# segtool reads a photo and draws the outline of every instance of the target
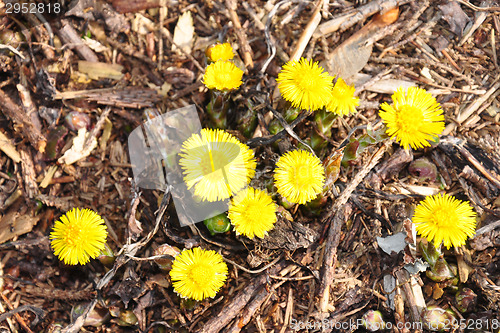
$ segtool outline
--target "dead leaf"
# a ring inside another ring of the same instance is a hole
[[[440,6],[439,7],[443,13],[443,18],[450,26],[450,30],[458,36],[461,37],[463,33],[466,24],[468,23],[469,19],[460,6],[457,1],[449,1],[448,3]]]
[[[87,74],[90,79],[98,80],[107,78],[114,80],[121,80],[124,75],[122,72],[123,66],[116,64],[111,64],[99,62],[78,61],[78,71],[82,73]]]
[[[365,90],[378,93],[392,95],[397,89],[401,87],[405,89],[411,87],[416,86],[416,83],[412,81],[390,78],[383,78],[380,80],[376,81],[369,85],[364,88]],[[356,87],[358,87],[364,84],[370,80],[373,76],[366,74],[362,73],[358,73],[353,77],[353,82]]]
[[[402,251],[406,246],[405,237],[406,237],[405,233],[401,232],[394,235],[392,235],[385,237],[375,237],[377,238],[377,242],[380,248],[386,253],[390,255],[393,252],[398,253]]]
[[[371,21],[336,48],[327,60],[326,64],[321,65],[331,71],[330,75],[335,75],[342,78],[347,81],[364,67],[367,63],[372,51],[373,40],[375,36],[384,37],[379,35],[381,28],[389,25],[397,20],[399,13],[399,9],[395,8],[381,15],[377,14]]]
[[[172,51],[178,51],[177,46],[187,53],[191,53],[193,43],[194,33],[194,28],[192,15],[190,11],[187,11],[180,16],[174,31],[174,35],[173,38],[174,44],[172,47]]]
[[[468,261],[471,262],[472,260],[471,256],[470,251],[465,248],[463,248],[464,255],[457,255],[457,263],[460,282],[463,283],[467,282],[468,279],[470,275],[470,273],[474,271],[474,268],[470,267],[466,262]]]

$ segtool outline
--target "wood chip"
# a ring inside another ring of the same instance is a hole
[[[0,132],[0,150],[1,150],[10,158],[16,163],[20,163],[21,159],[20,155],[13,144],[12,144],[10,140],[4,133]]]

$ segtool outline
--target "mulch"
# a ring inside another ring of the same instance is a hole
[[[409,325],[419,322],[423,306],[435,305],[456,311],[458,323],[472,323],[485,331],[498,332],[500,297],[500,76],[497,39],[500,35],[499,8],[494,1],[419,1],[397,0],[346,1],[289,1],[81,0],[55,14],[9,14],[7,0],[0,5],[0,332],[9,332],[343,332],[366,331],[355,323],[369,310],[379,310],[394,332],[421,332],[427,329]],[[428,148],[407,152],[392,141],[374,141],[340,170],[319,210],[306,206],[280,209],[277,225],[267,238],[251,241],[233,232],[211,236],[203,224],[181,228],[168,192],[135,187],[128,149],[128,135],[152,114],[160,114],[194,104],[203,126],[211,127],[206,107],[211,96],[201,81],[206,64],[205,49],[218,41],[229,41],[237,52],[235,63],[245,69],[244,84],[232,96],[234,103],[228,130],[254,148],[264,181],[269,179],[277,156],[311,136],[315,129],[313,115],[303,114],[274,136],[268,126],[272,118],[283,119],[275,78],[285,62],[302,56],[319,62],[326,69],[355,85],[360,101],[357,113],[336,120],[326,148],[318,155],[324,160],[335,161],[350,138],[358,138],[380,125],[379,108],[399,86],[417,85],[431,92],[443,108],[447,126],[439,142]],[[440,190],[470,202],[480,218],[476,237],[464,247],[444,251],[444,258],[457,269],[454,287],[449,280],[436,282],[422,272],[411,272],[404,268],[422,259],[410,247],[388,254],[378,245],[382,238],[402,232],[411,239],[408,229],[415,203]],[[181,299],[173,290],[169,277],[151,258],[163,243],[183,249],[198,246],[220,252],[228,262],[229,278],[215,298],[197,302]],[[71,207],[92,208],[105,219],[109,232],[108,244],[115,254],[115,260],[104,264],[95,259],[85,266],[66,266],[53,255],[48,236],[55,221]],[[194,31],[186,49],[179,45],[176,30],[180,17],[190,12]],[[474,305],[462,314],[457,309],[455,292],[468,287],[477,295]],[[408,167],[423,157],[437,172],[429,178]],[[72,157],[63,157],[79,134],[78,128],[86,128],[83,144]],[[458,327],[457,332],[473,331]]]

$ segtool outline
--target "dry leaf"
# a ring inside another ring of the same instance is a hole
[[[462,9],[458,2],[454,1],[449,1],[447,4],[439,6],[439,7],[443,13],[443,19],[448,22],[450,26],[450,30],[458,36],[461,37],[463,33],[466,24],[468,23],[469,19]]]
[[[94,51],[100,53],[105,51],[109,51],[110,49],[102,44],[96,40],[86,36],[82,38],[84,39],[83,40],[86,45]]]
[[[0,218],[0,244],[10,240],[17,236],[30,232],[35,224],[37,223],[40,217],[38,216],[33,217],[29,215],[19,213],[15,210],[12,210],[4,216]]]
[[[193,43],[194,33],[194,28],[192,15],[190,11],[186,11],[185,13],[180,16],[174,31],[173,40],[175,45],[171,46],[173,51],[177,50],[177,46],[187,53],[191,53]]]
[[[114,80],[121,80],[124,75],[122,72],[123,66],[116,64],[111,64],[99,62],[78,61],[78,71],[82,73],[87,74],[89,78],[97,80],[102,79],[108,78]]]
[[[405,89],[416,85],[416,83],[412,81],[390,78],[390,75],[379,80],[363,88],[368,91],[384,94],[392,95],[397,89],[401,87]],[[368,82],[373,76],[367,74],[361,73],[357,73],[353,78],[353,84],[357,87],[361,86]]]
[[[463,250],[464,254],[462,255],[458,255],[457,258],[457,263],[460,281],[462,283],[463,283],[467,282],[468,278],[473,271],[474,273],[474,268],[470,267],[467,263],[468,262],[472,262],[471,254],[469,250],[464,247],[462,250]]]
[[[395,8],[381,15],[377,14],[371,21],[336,48],[330,56],[322,66],[330,71],[330,75],[335,75],[348,81],[365,66],[372,52],[372,45],[374,37],[380,32],[380,29],[396,21],[399,14],[399,9]]]

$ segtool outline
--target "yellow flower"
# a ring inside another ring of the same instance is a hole
[[[356,87],[347,85],[342,78],[338,78],[338,79],[331,93],[331,97],[330,101],[326,106],[326,110],[334,113],[340,115],[347,115],[356,112],[356,108],[359,104],[359,98],[354,96],[355,88]]]
[[[295,150],[282,155],[276,165],[275,176],[275,184],[279,194],[292,203],[304,204],[316,198],[323,188],[325,180],[324,169],[319,159],[308,151],[302,150]]]
[[[242,83],[243,71],[234,65],[232,62],[219,60],[209,65],[206,69],[206,71],[203,77],[203,82],[207,88],[212,89],[221,90],[230,90],[238,88]]]
[[[83,265],[89,262],[91,258],[96,258],[105,247],[107,235],[106,226],[103,219],[95,212],[89,209],[84,209],[74,208],[61,217],[59,221],[56,222],[50,235],[51,245],[56,256],[66,264],[75,265],[79,263]]]
[[[221,129],[202,129],[200,134],[194,134],[183,143],[180,155],[180,164],[184,172],[184,179],[189,190],[194,186],[194,194],[204,200],[211,202],[227,199],[248,184],[255,173],[256,163],[253,150],[230,134]]]
[[[170,274],[174,289],[178,294],[185,298],[189,298],[200,301],[208,297],[214,297],[223,285],[227,278],[228,271],[227,266],[223,260],[222,256],[216,252],[211,250],[205,250],[198,248],[185,250],[175,257]]]
[[[255,236],[262,238],[266,235],[268,231],[272,229],[277,219],[276,214],[276,207],[270,196],[266,192],[248,187],[237,194],[233,199],[229,209],[228,216],[235,228],[236,233],[244,235],[251,239]]]
[[[231,60],[234,56],[233,48],[231,47],[230,43],[224,43],[222,44],[218,44],[214,45],[207,49],[206,54],[209,59],[213,62],[220,60],[224,61],[229,60]]]
[[[318,65],[318,62],[309,61],[302,57],[299,61],[291,61],[286,63],[278,75],[277,82],[283,98],[291,103],[293,107],[299,107],[302,109],[313,111],[321,108],[329,102],[333,86],[332,82],[333,78]]]
[[[379,115],[387,125],[387,134],[393,138],[396,137],[397,141],[407,150],[410,146],[415,149],[430,146],[429,141],[434,141],[440,133],[441,134],[445,126],[443,113],[440,105],[430,93],[423,89],[415,87],[411,87],[406,90],[400,88],[392,95],[393,107],[387,103],[383,103]]]
[[[439,195],[429,196],[416,207],[412,222],[415,223],[417,232],[429,241],[434,241],[436,248],[443,242],[448,250],[451,246],[458,247],[464,245],[468,237],[474,236],[476,224],[476,215],[469,203],[458,200],[452,196],[445,194],[437,194]]]

